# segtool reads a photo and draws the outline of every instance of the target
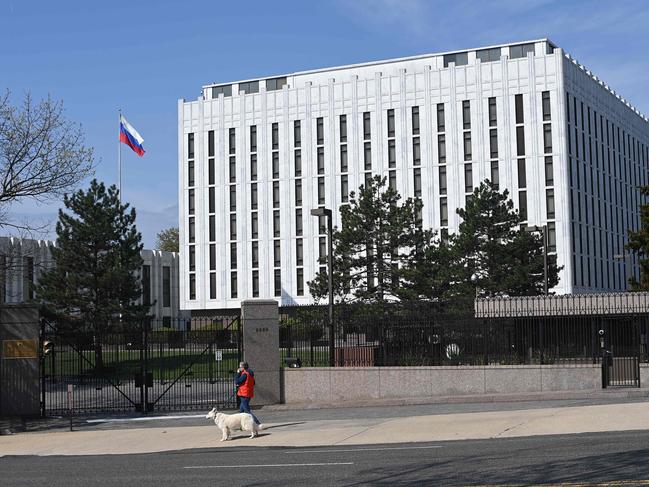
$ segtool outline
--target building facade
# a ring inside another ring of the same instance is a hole
[[[55,245],[53,241],[4,237],[0,237],[0,304],[18,304],[38,299],[34,292],[34,287],[43,273],[54,266],[51,250]],[[154,250],[142,250],[141,255],[143,263],[140,273],[142,290],[142,296],[137,303],[151,305],[150,313],[155,319],[155,325],[182,328],[186,326],[187,313],[180,311],[179,278],[179,253]]]
[[[275,298],[282,304],[311,304],[307,283],[319,270],[318,259],[326,253],[325,223],[309,213],[318,206],[333,209],[334,226],[340,224],[338,209],[371,175],[382,174],[402,196],[422,198],[424,227],[453,234],[461,223],[455,211],[485,178],[507,190],[528,225],[547,225],[549,248],[563,269],[554,291],[559,294],[624,290],[630,273],[637,272],[637,262],[624,256],[627,229],[638,229],[641,197],[636,188],[646,183],[649,166],[649,122],[643,115],[549,39],[353,65],[236,82],[205,85],[198,101],[178,101],[178,114],[181,307],[188,310],[211,310],[238,307],[244,298]]]

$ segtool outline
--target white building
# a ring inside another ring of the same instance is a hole
[[[643,115],[549,39],[309,71],[276,77],[206,85],[198,101],[178,101],[181,269],[181,309],[208,310],[238,307],[247,298],[276,298],[283,304],[312,302],[306,284],[318,271],[318,256],[326,251],[323,229],[309,211],[321,206],[334,209],[334,225],[339,224],[338,207],[372,174],[384,174],[401,195],[420,197],[424,203],[423,226],[453,233],[460,223],[455,211],[479,183],[487,178],[508,189],[515,204],[526,216],[528,225],[547,225],[551,249],[563,270],[555,293],[624,290],[627,276],[636,266],[613,257],[624,252],[627,228],[638,228],[641,197],[636,187],[646,183],[649,166],[649,122]]]
[[[15,304],[27,302],[36,299],[33,286],[45,271],[55,266],[50,249],[56,245],[53,241],[4,237],[0,237],[0,304]],[[180,311],[178,265],[179,253],[154,250],[142,250],[141,255],[143,262],[141,270],[142,288],[142,297],[138,300],[139,304],[151,304],[150,314],[155,317],[155,325],[184,328],[186,325],[187,313]]]

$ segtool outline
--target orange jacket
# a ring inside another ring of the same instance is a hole
[[[237,394],[239,396],[250,398],[254,398],[254,390],[255,380],[253,375],[246,370],[243,370],[240,375],[245,376],[245,381],[238,387]]]

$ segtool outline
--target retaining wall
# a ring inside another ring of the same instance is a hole
[[[591,390],[601,388],[601,368],[598,364],[569,367],[552,365],[524,365],[520,366],[470,366],[448,367],[358,367],[282,369],[282,402],[288,403],[311,402],[329,402],[371,399],[404,398],[530,392]],[[641,386],[649,386],[649,366],[642,366],[641,371]]]

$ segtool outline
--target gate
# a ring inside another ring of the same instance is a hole
[[[99,338],[90,333],[71,331],[43,320],[41,334],[41,402],[43,414],[84,414],[104,412],[135,412],[201,410],[214,406],[226,409],[236,405],[233,382],[235,372],[242,355],[240,318],[230,316],[188,320],[183,330],[167,327],[158,328],[158,322],[148,320],[118,332],[104,334]]]
[[[602,352],[601,360],[602,370],[602,387],[640,387],[640,366],[641,356],[646,352],[644,343],[646,339],[647,317],[630,315],[602,319],[598,332],[600,345]]]

